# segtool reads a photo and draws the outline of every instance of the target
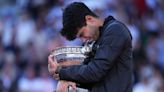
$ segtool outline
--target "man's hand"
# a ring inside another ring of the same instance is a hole
[[[56,79],[58,80],[59,79],[59,75],[56,73],[57,69],[58,65],[59,66],[57,62],[53,60],[55,59],[52,59],[55,57],[53,55],[49,55],[48,60],[48,70],[51,75]]]
[[[63,80],[59,80],[61,81],[58,81],[56,92],[68,92],[68,87],[70,86],[74,89],[72,90],[76,90],[76,83],[68,81]]]
[[[57,79],[58,80],[59,80],[59,76],[56,72],[58,67],[60,66],[63,67],[64,66],[77,65],[81,64],[81,62],[77,61],[65,61],[58,63],[57,62],[53,55],[49,55],[48,60],[48,70],[51,76],[52,74],[53,78]]]

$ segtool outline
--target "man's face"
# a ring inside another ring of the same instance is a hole
[[[84,42],[86,42],[88,40],[93,40],[94,41],[98,39],[99,35],[99,27],[95,22],[97,21],[93,21],[95,20],[91,17],[90,19],[86,19],[86,25],[79,29],[78,28],[77,38],[79,38]]]
[[[88,40],[93,40],[93,41],[97,40],[98,36],[99,32],[98,34],[99,30],[98,32],[96,29],[86,25],[87,26],[84,26],[78,30],[77,37],[78,38],[79,38],[84,42],[86,42]]]

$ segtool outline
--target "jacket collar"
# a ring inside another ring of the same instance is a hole
[[[100,38],[102,34],[105,29],[109,24],[109,22],[112,22],[110,21],[115,20],[115,18],[111,16],[109,16],[106,18],[105,19],[102,27],[101,25],[99,28],[100,34],[99,36]]]

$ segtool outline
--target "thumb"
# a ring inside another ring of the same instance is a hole
[[[55,56],[49,56],[48,59],[48,65],[53,68],[56,68],[58,65],[59,64],[55,61],[54,61],[53,57]]]
[[[75,89],[76,91],[77,86],[76,88],[76,83],[72,82],[69,82],[69,86],[70,84],[74,91]]]
[[[49,55],[48,58],[48,63],[53,63],[54,62],[53,58],[54,56],[53,55]]]

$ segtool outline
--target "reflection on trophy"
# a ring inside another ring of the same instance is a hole
[[[77,65],[82,63],[87,56],[87,55],[92,49],[92,45],[93,47],[94,42],[91,42],[87,41],[84,46],[65,46],[54,49],[51,54],[55,56],[54,57],[58,63],[62,66]],[[88,92],[88,90],[80,88],[77,88],[76,92]],[[68,92],[74,92],[70,86],[68,89]]]
[[[94,41],[88,41],[83,45],[85,46],[65,46],[54,49],[51,54],[55,56],[54,58],[56,59],[58,63],[62,65],[63,64],[67,62],[69,62],[70,65],[70,62],[75,64],[79,63],[77,64],[81,64],[88,55],[88,53],[92,51],[92,47],[94,43]]]

